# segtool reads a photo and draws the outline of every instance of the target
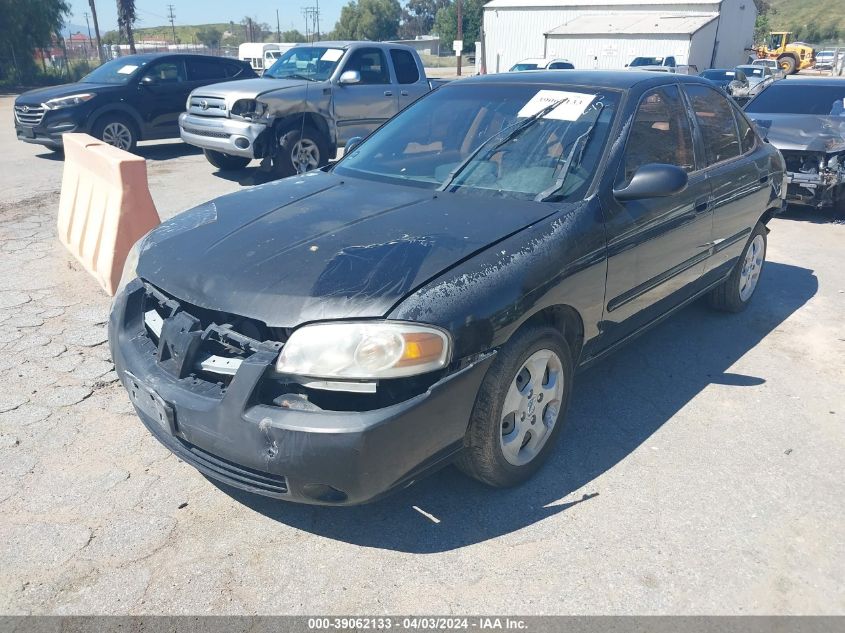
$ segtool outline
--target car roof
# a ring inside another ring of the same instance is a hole
[[[211,55],[195,53],[169,52],[155,52],[153,53],[138,53],[117,57],[110,61],[141,58],[149,60],[162,59],[160,58],[173,57],[215,59],[225,60],[240,63],[244,63],[236,58],[224,57],[216,55]]]
[[[692,83],[710,85],[706,80],[693,76],[671,73],[659,73],[635,70],[569,70],[564,73],[554,70],[536,70],[519,73],[503,73],[474,76],[449,82],[443,86],[492,83],[501,84],[555,84],[573,86],[593,86],[597,88],[626,89],[643,84],[644,88],[672,83]]]
[[[814,86],[841,87],[845,86],[845,77],[809,77],[791,76],[785,81],[779,81],[776,85],[783,86],[792,86],[799,87]]]

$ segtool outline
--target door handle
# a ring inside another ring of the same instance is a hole
[[[401,90],[400,93],[401,96],[408,96],[408,94],[409,94],[407,90]]]
[[[394,92],[387,90],[384,92],[384,96],[392,96]]]
[[[700,200],[696,202],[695,211],[697,213],[701,213],[706,212],[709,208],[710,204],[708,200]]]
[[[769,176],[767,173],[766,175],[764,175],[759,178],[759,182],[764,184],[768,182]]]

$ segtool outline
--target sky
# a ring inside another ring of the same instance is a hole
[[[349,0],[277,0],[273,2],[261,1],[247,4],[223,0],[136,0],[137,21],[136,28],[167,25],[168,4],[174,4],[175,25],[214,23],[233,21],[237,22],[248,15],[275,28],[277,8],[279,12],[281,30],[297,29],[301,31],[305,30],[302,8],[319,3],[321,18],[320,23],[321,31],[332,30],[339,16],[341,9]],[[116,0],[95,0],[101,33],[117,29]],[[89,0],[71,0],[71,14],[65,22],[78,26],[85,26],[85,13],[90,13]]]

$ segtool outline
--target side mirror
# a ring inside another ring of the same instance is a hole
[[[356,136],[349,139],[346,143],[344,147],[344,156],[349,154],[353,152],[356,147],[364,140],[362,136]]]
[[[150,86],[158,84],[158,79],[153,75],[146,75],[141,78],[140,83],[145,86]]]
[[[360,72],[355,70],[349,70],[342,73],[339,78],[338,83],[342,85],[349,85],[356,84],[360,83],[361,77]]]
[[[687,172],[675,165],[657,163],[645,164],[637,169],[628,185],[621,189],[614,189],[613,194],[616,199],[623,202],[647,198],[668,197],[681,192],[687,187],[688,181]]]

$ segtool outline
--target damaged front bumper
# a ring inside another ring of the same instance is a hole
[[[109,341],[117,372],[144,424],[157,439],[181,459],[211,478],[247,491],[281,499],[314,504],[349,505],[363,503],[410,484],[427,472],[444,465],[460,450],[476,395],[493,355],[487,356],[437,381],[424,392],[400,402],[372,410],[314,410],[277,406],[263,394],[265,383],[271,380],[278,350],[260,349],[239,360],[230,382],[212,382],[201,370],[172,373],[160,359],[159,347],[145,325],[144,302],[148,292],[141,280],[135,280],[115,299],[109,325]]]
[[[820,156],[812,154],[805,154],[794,152],[783,152],[787,165],[786,181],[787,185],[787,201],[791,203],[813,206],[818,208],[827,207],[835,204],[845,193],[845,155]]]
[[[226,154],[254,159],[263,157],[262,135],[268,128],[267,123],[240,121],[223,117],[205,117],[183,112],[179,117],[180,136],[184,142],[201,148],[220,152]]]

